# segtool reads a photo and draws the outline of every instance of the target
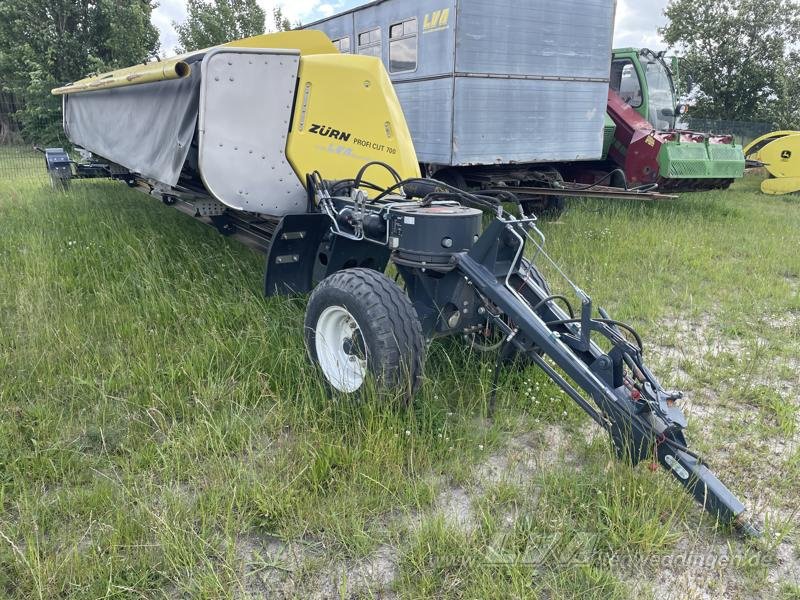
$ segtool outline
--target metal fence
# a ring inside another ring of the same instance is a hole
[[[37,104],[29,104],[23,96],[10,92],[6,86],[0,86],[0,181],[20,181],[47,180],[43,155],[33,148],[37,145],[50,145],[53,140],[49,139],[53,134],[43,135],[32,132],[59,132],[61,125],[60,111],[44,110],[28,111],[27,120],[22,116],[25,108],[31,106],[38,110]],[[58,145],[63,146],[66,141],[58,139]],[[26,128],[26,122],[35,127]]]
[[[764,134],[774,131],[776,128],[773,123],[763,122],[753,122],[729,120],[694,118],[688,117],[688,127],[694,131],[718,134],[733,134],[737,142],[745,145]]]

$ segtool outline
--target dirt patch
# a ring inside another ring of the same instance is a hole
[[[351,577],[353,581],[358,583],[361,590],[367,588],[374,591],[375,585],[384,590],[388,589],[396,577],[398,569],[398,559],[397,550],[389,546],[381,546],[378,550],[355,568]]]
[[[361,596],[388,598],[394,597],[391,587],[397,575],[398,565],[397,550],[389,545],[381,545],[368,556],[361,559],[329,561],[325,559],[325,550],[321,544],[283,540],[269,536],[250,535],[239,538],[236,548],[236,555],[241,568],[242,598],[271,598],[286,599],[299,597],[318,600],[326,600],[331,598]]]
[[[237,561],[241,567],[239,577],[242,585],[245,598],[259,596],[282,598],[291,597],[297,590],[297,584],[301,577],[304,563],[315,554],[311,548],[296,542],[287,541],[271,536],[248,535],[240,537],[237,541],[235,551]]]
[[[671,317],[663,318],[655,329],[659,334],[649,339],[645,349],[645,359],[668,366],[677,366],[683,361],[701,361],[706,357],[716,357],[723,353],[741,354],[747,352],[746,343],[739,339],[726,337],[715,330],[715,316],[710,314],[705,314],[693,319]],[[682,378],[689,378],[685,371],[681,371]]]
[[[786,373],[798,373],[794,358],[776,358],[764,363],[764,371],[742,374],[742,380],[721,380],[712,387],[695,380],[679,366],[688,360],[701,369],[714,367],[714,359],[724,352],[745,357],[768,345],[769,341],[758,338],[747,343],[720,333],[713,315],[704,315],[693,320],[665,319],[657,330],[665,332],[662,339],[656,339],[646,350],[646,358],[655,364],[654,372],[669,373],[670,384],[677,380],[683,389],[691,390],[681,403],[690,423],[690,438],[713,440],[714,448],[707,458],[712,461],[718,475],[724,480],[733,478],[743,491],[740,496],[757,523],[786,524],[790,527],[797,522],[797,511],[791,507],[794,501],[780,496],[769,487],[768,479],[779,477],[800,439],[800,414],[795,415],[799,425],[792,436],[765,437],[763,428],[757,426],[766,415],[764,406],[739,405],[719,399],[725,390],[750,385],[770,388],[796,406],[800,404],[796,391],[797,384],[786,380]],[[657,568],[637,573],[631,580],[634,586],[650,586],[657,598],[705,599],[730,598],[774,598],[783,583],[800,585],[800,560],[795,539],[786,538],[772,551],[758,552],[733,537],[707,530],[688,533]],[[778,330],[796,331],[800,323],[797,312],[761,317],[761,325]],[[753,423],[751,439],[718,440],[710,438],[722,431],[738,431],[748,423]],[[754,462],[743,465],[736,462],[742,448],[746,448]],[[798,536],[796,528],[791,535]]]
[[[444,517],[446,521],[460,528],[470,532],[475,529],[474,517],[471,505],[472,500],[469,494],[462,487],[450,487],[441,491],[436,500],[437,509]]]
[[[742,542],[723,534],[717,535],[709,528],[694,533],[695,539],[683,538],[669,554],[658,557],[629,569],[630,565],[621,565],[620,573],[633,589],[650,588],[656,598],[674,600],[758,599],[771,600],[783,584],[800,584],[797,557],[790,542],[783,542],[775,550],[774,560],[765,558]]]
[[[571,434],[565,429],[557,425],[548,425],[542,429],[525,433],[511,438],[502,450],[491,455],[476,470],[476,478],[479,483],[496,483],[502,481],[521,483],[528,481],[538,473],[569,462],[564,452],[572,440]],[[586,436],[595,434],[587,431]]]
[[[780,330],[797,331],[800,324],[800,312],[796,311],[789,311],[784,313],[776,313],[763,316],[761,320],[768,326],[773,329]]]

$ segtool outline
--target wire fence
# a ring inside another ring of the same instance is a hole
[[[0,86],[0,181],[47,181],[48,177],[44,164],[44,155],[35,149],[36,146],[46,147],[53,145],[64,147],[67,143],[61,131],[61,112],[51,106],[42,107],[38,102],[28,102],[23,95],[9,91],[9,85]]]
[[[43,154],[35,150],[31,145],[0,145],[0,181],[48,181],[48,176],[45,166]]]
[[[773,123],[763,122],[753,122],[729,120],[694,118],[690,115],[688,119],[689,128],[694,131],[709,133],[726,135],[731,134],[735,136],[736,142],[744,146],[755,139],[776,129]]]

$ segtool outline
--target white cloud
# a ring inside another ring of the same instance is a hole
[[[666,45],[658,33],[657,29],[667,24],[663,12],[669,0],[618,0],[614,39],[614,47],[647,47],[654,50],[666,49]]]
[[[178,42],[177,35],[173,26],[174,21],[179,22],[184,21],[186,14],[185,0],[160,0],[159,5],[153,12],[151,18],[152,23],[157,27],[160,33],[161,49],[161,55],[170,55],[174,54],[174,48]]]
[[[328,17],[336,13],[336,9],[333,5],[329,4],[320,4],[318,8],[319,13],[324,17]]]

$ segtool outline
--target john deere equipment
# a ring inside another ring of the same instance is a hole
[[[65,130],[72,141],[97,154],[88,176],[106,172],[266,253],[265,294],[311,294],[307,305],[304,331],[309,355],[334,394],[359,395],[372,383],[380,393],[410,398],[422,383],[426,349],[433,338],[454,335],[486,350],[493,345],[475,342],[487,337],[499,338],[502,356],[513,354],[526,360],[511,361],[512,369],[535,363],[609,435],[620,457],[633,464],[653,458],[717,519],[752,534],[743,506],[687,444],[680,392],[668,391],[646,366],[642,340],[631,327],[610,317],[583,290],[562,274],[563,286],[574,299],[552,291],[538,268],[547,264],[563,274],[548,254],[535,217],[522,211],[520,198],[509,190],[472,194],[438,181],[420,178],[414,148],[389,78],[376,57],[338,55],[321,32],[301,32],[275,36],[263,36],[177,58],[187,66],[175,78],[170,67],[145,84],[138,78],[108,89],[101,81],[120,81],[115,73],[54,91],[65,95]],[[47,166],[61,178],[83,173],[83,164],[72,165],[66,174],[50,151]],[[390,263],[399,277],[393,281],[383,273]]]
[[[747,161],[755,166],[762,166],[767,170],[769,177],[762,182],[761,188],[764,193],[774,195],[780,195],[800,192],[800,131],[784,130],[764,135],[751,142],[744,150]]]

